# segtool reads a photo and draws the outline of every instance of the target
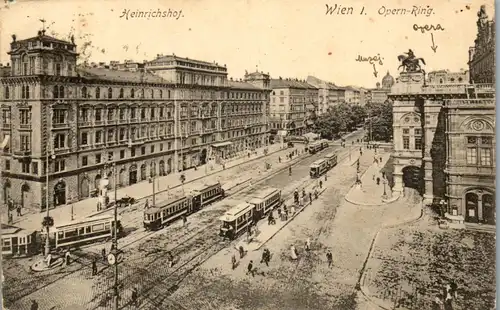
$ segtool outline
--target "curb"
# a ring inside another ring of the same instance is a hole
[[[372,207],[383,206],[388,205],[399,200],[401,196],[402,195],[399,195],[394,198],[396,199],[390,200],[385,200],[387,201],[382,200],[382,203],[376,204],[361,203],[355,202],[347,198],[347,196],[343,198],[346,199],[344,200],[354,205],[360,206],[363,207]]]
[[[366,274],[365,268],[373,254],[373,250],[376,244],[376,240],[378,237],[380,232],[385,229],[391,229],[400,226],[414,223],[422,219],[424,214],[422,206],[422,202],[419,216],[408,220],[402,221],[402,222],[390,225],[383,225],[376,233],[373,239],[366,259],[360,272],[360,276],[356,285],[356,287],[362,294],[368,302],[377,307],[384,310],[393,310],[380,305],[374,301],[367,291],[364,285],[364,281]]]
[[[240,163],[240,164],[229,167],[227,169],[214,172],[205,175],[191,180],[183,184],[179,184],[168,189],[169,190],[177,189],[183,185],[189,184],[193,182],[195,182],[207,177],[212,176],[223,171],[227,171],[231,169],[250,162],[256,161],[270,155],[275,154],[281,151],[285,150],[286,149],[281,149],[276,151],[268,153],[267,155],[257,157],[248,161]],[[107,212],[113,210],[113,206],[104,210],[98,211],[82,217],[85,218],[93,217]],[[136,200],[134,204],[136,204],[141,200],[147,199],[152,197],[152,193],[151,195],[144,196],[139,198],[133,198]],[[155,194],[159,194],[167,191],[168,190],[163,190],[155,193]],[[126,208],[129,206],[125,207]]]

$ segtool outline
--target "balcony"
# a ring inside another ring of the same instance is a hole
[[[15,150],[13,153],[13,158],[17,159],[21,159],[30,157],[32,152],[31,150]]]
[[[78,124],[79,127],[87,127],[92,126],[92,122],[89,120],[81,120],[83,121],[79,121]]]
[[[69,127],[69,123],[53,123],[52,125],[52,129],[68,129]]]
[[[31,130],[32,128],[31,124],[20,124],[19,127],[20,130]]]
[[[79,145],[79,149],[80,151],[89,150],[93,148],[92,145],[88,144],[81,144],[83,145]]]
[[[70,153],[70,148],[68,147],[64,147],[62,148],[58,148],[53,150],[53,154],[58,155],[62,155]]]
[[[117,123],[117,120],[115,119],[108,119],[106,123],[108,125],[112,125]]]
[[[122,124],[126,124],[128,122],[127,119],[121,119],[117,121],[119,122],[117,123]]]
[[[96,126],[100,126],[104,125],[105,122],[102,120],[94,120],[93,125]]]
[[[479,94],[490,93],[495,93],[495,84],[488,84],[484,83],[486,84],[472,84],[474,88],[475,93]]]
[[[6,130],[10,130],[11,128],[11,124],[9,123],[2,123],[2,129]]]

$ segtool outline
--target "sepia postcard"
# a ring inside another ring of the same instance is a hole
[[[495,6],[492,0],[449,1],[399,0],[374,1],[226,0],[47,0],[43,1],[5,0],[0,5],[0,186],[2,310],[23,310],[496,310],[496,213]]]

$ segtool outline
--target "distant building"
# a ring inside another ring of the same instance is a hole
[[[324,114],[332,107],[338,104],[343,100],[343,96],[344,92],[342,90],[342,97],[338,87],[334,84],[326,81],[321,80],[313,76],[308,76],[306,82],[312,85],[318,89],[318,107],[317,112],[318,116]]]
[[[382,80],[382,84],[378,83],[377,81],[376,88],[369,90],[368,100],[375,104],[380,104],[384,103],[387,99],[393,85],[394,85],[395,81],[393,77],[387,71],[387,73]]]
[[[469,84],[469,71],[463,69],[459,72],[451,72],[448,70],[442,70],[429,72],[427,75],[427,83],[432,84]]]
[[[489,20],[484,6],[483,5],[478,13],[477,30],[477,37],[474,42],[474,46],[469,48],[469,60],[468,64],[469,66],[471,83],[495,83],[495,72],[496,68],[495,53],[495,18]]]
[[[318,105],[318,89],[305,81],[296,79],[271,79],[270,86],[272,90],[271,94],[270,109],[270,124],[271,132],[280,135],[304,135],[307,131],[307,127],[312,125],[312,121],[309,118],[311,112],[315,112]]]

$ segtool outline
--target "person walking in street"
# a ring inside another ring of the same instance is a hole
[[[380,157],[379,160],[380,163],[382,163],[382,157]]]
[[[232,265],[232,269],[233,271],[236,267],[237,261],[235,256],[233,253],[231,260]]]
[[[312,194],[313,193],[309,192],[309,202],[312,203]]]
[[[320,180],[319,183],[320,189],[322,189],[323,182]]]
[[[21,212],[22,208],[21,210],[21,205],[17,205],[16,212],[17,210],[17,215],[19,218],[22,214],[22,210]]]
[[[186,227],[187,225],[187,219],[186,215],[183,215],[182,219],[183,221],[183,227]]]
[[[95,258],[92,262],[92,276],[98,275],[97,274],[97,262]]]
[[[298,253],[294,246],[295,245],[291,245],[290,250],[291,259],[294,260],[298,259]]]
[[[65,262],[66,266],[70,265],[71,256],[69,248],[65,253]]]
[[[381,184],[380,183],[380,177],[377,177],[376,180],[377,185]]]
[[[253,267],[253,261],[251,260],[248,265],[247,270],[247,274],[251,273],[253,278],[255,275],[255,271]]]
[[[11,212],[9,212],[8,217],[8,224],[12,224],[13,222],[13,216]]]
[[[282,211],[280,206],[277,211],[278,213],[278,219],[279,217],[282,221]]]
[[[244,257],[245,253],[245,251],[242,245],[241,247],[240,245],[239,249],[240,259]]]
[[[310,252],[308,251],[310,251],[310,246],[311,246],[310,242],[310,238],[307,238],[305,245],[305,247],[306,251]]]
[[[134,305],[136,308],[138,305],[138,293],[136,288],[134,288],[136,287],[132,288],[131,299],[131,305]]]
[[[292,174],[292,168],[290,165],[289,170],[289,176],[293,175]]]
[[[106,256],[106,249],[104,248],[103,247],[101,253],[103,261],[105,262],[107,257]]]
[[[265,249],[264,249],[262,253],[262,256],[261,263],[265,263],[268,268],[269,266],[267,259],[267,253]]]
[[[295,207],[293,204],[291,207],[291,215],[294,216],[296,211],[295,208]]]
[[[333,263],[333,256],[330,250],[329,249],[326,255],[328,263],[328,266],[330,269]]]
[[[39,308],[39,307],[38,303],[34,300],[32,300],[32,304],[31,305],[30,310],[38,310]]]
[[[325,183],[327,180],[327,174],[325,174]]]
[[[281,157],[278,157],[278,160],[280,164],[281,162]]]

